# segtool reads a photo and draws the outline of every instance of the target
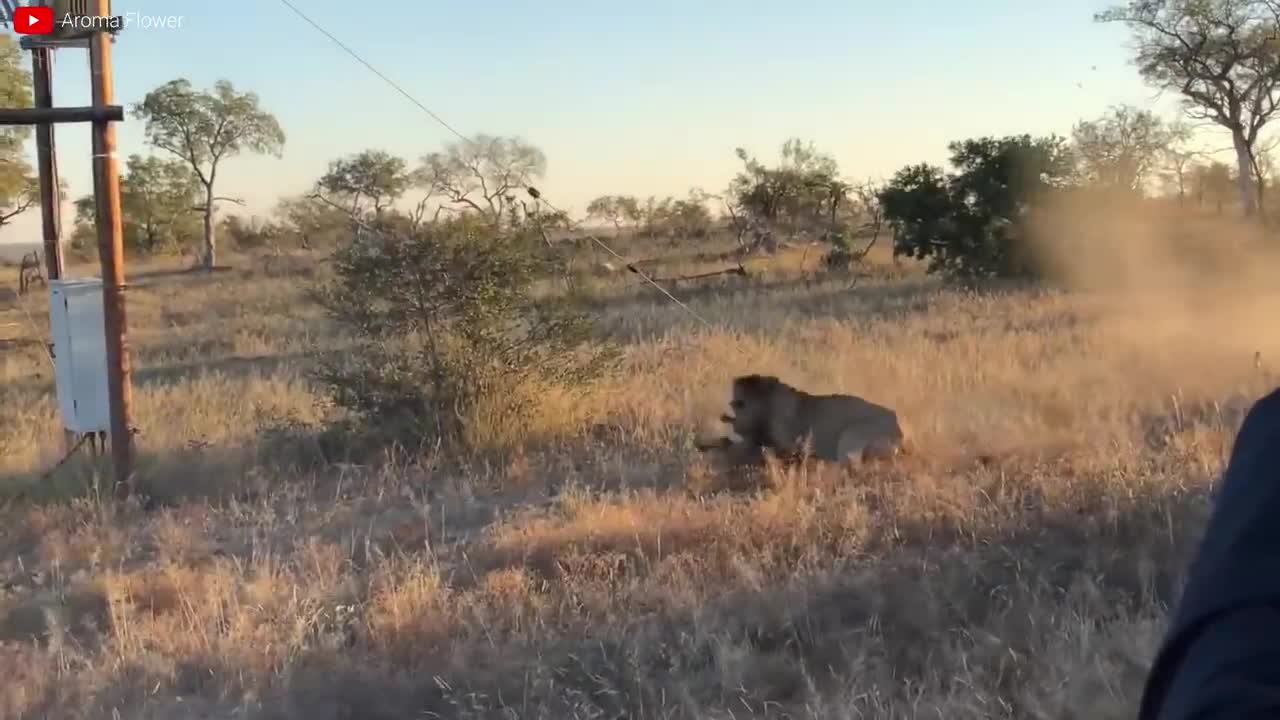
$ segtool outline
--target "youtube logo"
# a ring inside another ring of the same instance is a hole
[[[13,15],[13,24],[15,31],[19,34],[28,34],[41,35],[53,33],[54,27],[54,12],[52,7],[40,6],[23,6],[15,9]]]

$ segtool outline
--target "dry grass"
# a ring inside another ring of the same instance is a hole
[[[1201,274],[1198,301],[1125,278],[1100,289],[979,294],[948,290],[881,255],[858,285],[803,275],[816,260],[797,248],[753,275],[680,291],[717,330],[707,330],[625,274],[592,276],[601,329],[628,342],[627,371],[572,409],[548,396],[544,440],[474,459],[464,467],[408,454],[375,466],[305,466],[269,429],[320,420],[323,409],[303,373],[313,347],[333,340],[302,292],[311,265],[266,274],[251,267],[211,277],[159,274],[131,279],[130,306],[143,481],[154,502],[115,504],[94,493],[92,463],[76,460],[41,478],[62,453],[40,336],[41,298],[0,309],[0,497],[10,497],[0,519],[0,717],[256,718],[1131,717],[1150,658],[1245,403],[1269,387],[1252,356],[1280,357],[1280,331],[1263,319],[1276,291]],[[747,371],[774,372],[811,391],[852,391],[898,407],[914,428],[923,452],[902,464],[852,474],[824,468],[773,471],[753,481],[721,478],[691,446],[720,412],[729,378]],[[716,266],[712,258],[671,254],[658,273],[669,276]]]

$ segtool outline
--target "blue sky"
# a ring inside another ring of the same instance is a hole
[[[1113,103],[1131,103],[1173,115],[1177,103],[1143,84],[1131,63],[1127,30],[1091,21],[1107,1],[1032,3],[1021,0],[927,1],[799,0],[783,3],[748,0],[666,0],[618,5],[578,0],[459,2],[344,3],[333,0],[290,0],[463,133],[518,135],[540,146],[548,156],[548,173],[540,187],[554,204],[577,212],[598,193],[682,194],[692,186],[721,190],[736,169],[735,145],[770,159],[791,135],[810,140],[839,160],[843,173],[854,179],[887,177],[904,163],[945,161],[947,141],[986,134],[1068,132],[1075,121],[1098,115]],[[452,135],[276,0],[114,0],[115,14],[181,15],[182,29],[125,29],[114,47],[116,101],[127,106],[167,80],[184,76],[202,88],[222,77],[259,94],[263,106],[277,115],[288,136],[284,158],[238,157],[221,165],[219,194],[246,198],[251,213],[267,213],[279,196],[305,191],[333,158],[368,148],[382,148],[412,161],[452,140]],[[57,131],[59,167],[75,198],[91,191],[88,125],[65,125]],[[55,63],[55,104],[89,104],[87,56],[82,50],[60,50]],[[117,125],[120,156],[149,152],[138,120]],[[38,214],[33,211],[0,233],[0,241],[38,241]]]

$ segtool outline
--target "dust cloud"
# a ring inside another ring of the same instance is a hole
[[[1165,380],[1189,389],[1237,385],[1260,366],[1270,386],[1280,380],[1269,372],[1280,369],[1280,237],[1270,236],[1256,224],[1244,222],[1233,209],[1196,208],[1190,199],[1183,207],[1175,201],[1143,201],[1083,193],[1062,195],[1038,207],[1025,226],[1032,253],[1053,283],[1078,295],[1096,314],[1109,342],[1119,345],[1107,354],[1117,372],[1131,374],[1140,381]]]

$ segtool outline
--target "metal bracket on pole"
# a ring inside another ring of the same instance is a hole
[[[92,34],[86,36],[70,37],[59,37],[51,35],[46,36],[32,35],[24,35],[19,40],[20,48],[28,50],[39,48],[64,49],[89,49],[92,41]],[[116,41],[119,30],[103,30],[111,39],[112,44]]]
[[[38,48],[63,49],[88,49],[90,45],[90,38],[55,38],[51,36],[24,35],[19,40],[19,46],[26,51]]]

